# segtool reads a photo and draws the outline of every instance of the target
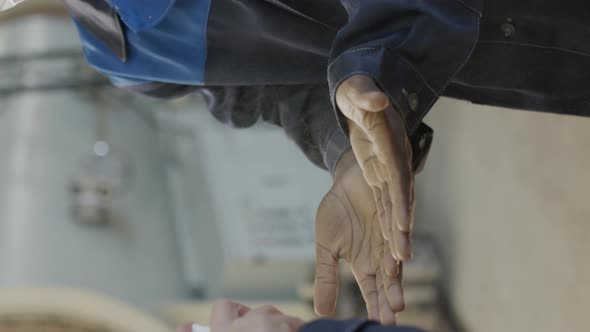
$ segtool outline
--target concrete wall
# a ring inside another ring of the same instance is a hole
[[[590,320],[587,315],[590,308],[590,165],[590,118],[584,118],[483,107],[443,98],[425,121],[435,128],[435,144],[427,167],[417,180],[418,222],[433,230],[442,248],[448,274],[447,285],[454,305],[469,330],[480,332],[519,331],[590,331]]]

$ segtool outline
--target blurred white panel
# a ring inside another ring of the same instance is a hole
[[[586,317],[590,303],[590,240],[590,206],[587,201],[590,194],[590,118],[486,107],[443,98],[431,112],[426,120],[435,129],[435,139],[429,162],[424,172],[417,178],[417,224],[431,229],[443,251],[449,278],[446,283],[457,310],[469,329],[483,332],[508,331],[588,331],[590,326]]]
[[[331,181],[329,173],[314,166],[285,135],[281,129],[261,124],[246,130],[233,130],[218,123],[208,113],[202,104],[188,104],[185,112],[176,115],[174,122],[183,124],[191,129],[189,134],[176,138],[176,154],[179,161],[176,166],[183,180],[177,186],[184,186],[185,206],[193,210],[194,220],[185,221],[185,249],[193,252],[185,256],[189,264],[202,266],[201,272],[210,296],[227,296],[257,298],[296,297],[298,285],[310,279],[315,255],[314,238],[315,213],[320,201],[329,188]]]

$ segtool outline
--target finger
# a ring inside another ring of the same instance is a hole
[[[388,276],[383,270],[383,278],[384,292],[391,308],[395,312],[400,312],[405,309],[405,305],[403,291],[402,282],[403,272],[402,274],[403,265],[401,262],[399,265],[399,272],[396,277]]]
[[[385,225],[385,229],[384,234],[387,234],[387,239],[388,249],[393,259],[397,261],[402,260],[397,250],[395,232],[394,211],[392,201],[390,186],[386,183],[383,183],[382,197],[386,212],[385,213],[387,217]]]
[[[399,217],[398,207],[407,205],[404,201],[406,195],[404,189],[401,189],[399,185],[400,178],[408,178],[404,171],[400,172],[399,169],[404,168],[396,163],[396,151],[391,140],[391,135],[388,128],[384,127],[377,127],[372,130],[375,140],[373,145],[376,149],[375,154],[376,158],[371,159],[373,167],[374,178],[374,182],[378,184],[380,190],[381,202],[386,220],[382,229],[383,237],[390,242],[390,251],[395,255],[395,248],[393,238],[393,233],[397,224]],[[369,170],[363,169],[363,175],[367,174]],[[385,117],[382,122],[386,122]]]
[[[376,208],[377,208],[378,215],[378,219],[380,224],[381,232],[384,238],[387,239],[386,228],[387,230],[386,222],[385,211],[382,198],[381,191],[378,187],[371,187]]]
[[[395,205],[392,208],[392,216],[391,237],[393,240],[391,241],[392,249],[395,253],[395,258],[401,261],[410,259],[412,254],[411,249],[411,231],[410,233],[413,216],[413,204],[410,202],[411,198],[412,185],[406,183],[408,180],[400,180],[394,181],[393,185],[389,185],[389,191],[392,198],[390,202]],[[401,175],[402,179],[412,175]]]
[[[338,262],[337,257],[332,254],[329,250],[318,243],[316,243],[316,269],[314,287],[314,305],[316,313],[321,316],[329,316],[333,314],[336,306],[338,294],[338,277],[337,270]]]
[[[389,174],[391,194],[394,201],[396,212],[396,223],[401,230],[405,232],[411,232],[413,217],[413,190],[414,182],[411,161],[411,147],[406,132],[404,123],[392,123],[390,120],[391,134],[391,140],[393,153],[389,155],[392,157],[391,164],[393,167],[388,168]]]
[[[377,112],[382,111],[389,106],[389,99],[385,93],[376,85],[373,79],[365,75],[354,75],[345,81],[342,85],[344,95],[354,104],[358,107],[366,111],[373,112]]]
[[[382,183],[382,203],[384,207],[386,219],[385,226],[384,234],[384,238],[387,240],[393,241],[393,224],[394,226],[393,217],[394,219],[393,210],[392,198],[391,196],[389,186],[387,182]],[[389,249],[393,249],[392,245]]]
[[[383,281],[384,276],[387,276],[379,269],[376,275],[376,281],[378,289],[378,298],[380,315],[380,319],[382,324],[387,325],[395,324],[395,315],[386,296]]]
[[[397,256],[401,261],[405,261],[411,259],[412,254],[411,249],[411,234],[408,232],[404,232],[398,229],[394,232],[394,239],[395,249]]]
[[[364,300],[366,304],[368,315],[368,320],[379,320],[379,306],[377,289],[376,282],[376,274],[370,274],[358,275],[353,271],[354,274],[362,294]]]
[[[390,251],[385,251],[383,255],[383,262],[382,260],[384,270],[388,276],[392,277],[396,277],[398,273],[398,264],[397,260],[395,260]],[[386,247],[390,248],[389,243],[386,243]]]
[[[360,107],[350,100],[346,95],[342,97],[337,97],[337,104],[342,114],[351,122],[358,126],[367,140],[367,143],[373,143],[374,140],[378,138],[374,132],[378,133],[383,131],[387,126],[387,122],[384,113],[372,112],[367,111]]]
[[[337,93],[336,98],[336,102],[338,107],[343,115],[354,123],[360,126],[364,123],[365,112],[353,103],[350,100],[344,93]],[[342,90],[342,87],[338,91]]]
[[[401,198],[397,200],[399,202],[396,208],[397,212],[397,217],[395,222],[398,229],[404,232],[410,233],[413,227],[414,213],[413,185],[414,184],[403,183],[407,181],[401,181],[399,196]]]
[[[274,306],[270,305],[263,305],[261,306],[251,310],[250,312],[253,314],[260,314],[267,315],[278,314],[282,314],[282,313],[279,309]]]
[[[211,326],[215,326],[216,328],[220,328],[224,326],[228,326],[232,322],[245,314],[250,311],[250,308],[246,306],[239,303],[223,299],[216,301],[212,306],[210,318],[210,322]]]

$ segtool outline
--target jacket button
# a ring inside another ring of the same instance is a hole
[[[412,93],[408,95],[408,104],[410,108],[411,111],[416,111],[418,107],[419,103],[419,98],[417,94],[416,93]]]
[[[501,29],[505,37],[509,37],[513,36],[516,31],[516,29],[513,23],[511,18],[508,18],[506,23],[505,23],[501,25]]]

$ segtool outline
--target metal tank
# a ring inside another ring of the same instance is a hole
[[[169,196],[154,122],[149,109],[140,109],[130,96],[116,91],[106,82],[87,68],[82,57],[78,37],[71,21],[65,18],[31,17],[3,23],[0,30],[0,287],[26,286],[31,285],[81,287],[112,295],[144,309],[163,302],[183,299],[186,293]]]

